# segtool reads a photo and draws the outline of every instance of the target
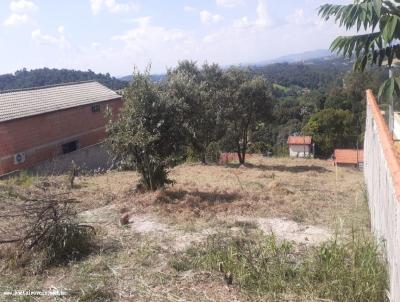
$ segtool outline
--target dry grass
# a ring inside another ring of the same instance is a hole
[[[128,198],[128,203],[133,204],[142,211],[156,211],[173,218],[178,222],[200,217],[206,220],[235,216],[268,217],[283,217],[307,224],[326,226],[332,229],[358,227],[368,227],[369,222],[367,206],[365,202],[362,172],[353,169],[339,168],[336,175],[335,169],[329,162],[316,160],[282,159],[269,159],[259,156],[255,156],[247,167],[238,167],[234,165],[229,167],[194,165],[183,165],[176,168],[172,171],[171,176],[176,182],[175,186],[154,194],[147,194]]]
[[[194,271],[178,272],[169,265],[170,260],[193,242],[205,240],[208,235],[221,231],[233,234],[241,233],[247,236],[259,236],[262,228],[258,228],[260,221],[275,218],[291,219],[301,225],[312,225],[343,234],[349,234],[352,228],[368,229],[369,224],[368,211],[364,196],[362,172],[351,169],[339,168],[336,172],[331,163],[317,160],[285,159],[274,159],[254,156],[247,167],[227,166],[182,165],[172,170],[170,176],[177,184],[164,190],[142,194],[134,194],[133,190],[139,178],[135,172],[115,172],[92,176],[79,176],[75,181],[76,186],[70,195],[82,201],[78,206],[82,222],[89,223],[96,227],[99,240],[99,250],[80,262],[73,262],[69,266],[50,268],[39,275],[6,271],[0,258],[0,293],[6,289],[40,289],[52,287],[66,288],[69,294],[64,301],[200,301],[249,301],[254,299],[237,286],[227,286],[221,276],[212,272]],[[50,190],[58,190],[66,181],[65,175],[47,180]],[[129,226],[119,226],[119,217],[122,212],[131,214]],[[42,297],[37,301],[47,301]]]

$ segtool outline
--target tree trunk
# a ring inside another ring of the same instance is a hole
[[[206,152],[204,151],[200,153],[202,154],[200,155],[201,159],[201,163],[205,165],[207,164],[206,159]]]
[[[248,140],[247,135],[247,127],[246,127],[243,132],[243,136],[242,138],[243,144],[241,150],[241,156],[240,164],[245,164],[245,161],[247,149],[247,144]]]
[[[242,155],[241,148],[240,149],[240,145],[238,142],[237,152],[240,165],[241,164],[245,163],[244,162]]]

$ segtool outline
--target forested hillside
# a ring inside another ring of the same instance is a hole
[[[343,60],[342,58],[331,58],[327,59],[315,59],[304,62],[292,63],[279,63],[262,66],[251,67],[256,73],[264,75],[268,79],[273,82],[285,86],[295,85],[304,88],[314,89],[336,85],[338,80],[343,77],[344,74],[352,68],[352,64]]]
[[[13,74],[8,74],[0,75],[0,90],[5,90],[27,88],[58,84],[72,82],[95,80],[103,84],[111,89],[116,90],[126,87],[127,83],[110,76],[110,74],[95,73],[90,70],[86,71],[82,71],[63,69],[57,69],[41,68],[43,69],[28,70],[24,69],[17,71]]]

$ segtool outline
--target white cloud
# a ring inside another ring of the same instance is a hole
[[[219,6],[224,7],[231,8],[244,5],[245,3],[245,1],[243,0],[216,0],[216,4]]]
[[[200,19],[203,24],[208,24],[217,23],[221,21],[222,21],[223,17],[217,14],[213,14],[205,10],[202,10],[200,13]]]
[[[116,1],[118,0],[90,0],[90,1],[92,12],[95,15],[99,14],[102,10],[107,10],[112,13],[118,13],[125,12],[136,11],[139,9],[138,5],[132,2],[126,3],[121,3]]]
[[[32,1],[22,0],[14,0],[10,2],[9,8],[11,13],[10,14],[3,22],[3,25],[8,27],[21,25],[24,24],[31,22],[32,20],[31,16],[34,13],[38,10],[38,6],[34,3]]]
[[[251,20],[246,16],[243,17],[239,19],[234,20],[234,27],[243,28],[264,28],[273,25],[273,21],[269,14],[266,0],[258,0],[258,4],[256,9],[256,13],[257,17],[255,20]]]
[[[125,60],[126,64],[131,64],[132,70],[135,65],[140,68],[144,68],[150,62],[157,67],[157,71],[165,70],[165,66],[170,66],[172,62],[176,62],[179,60],[190,57],[193,53],[197,51],[197,46],[196,41],[192,33],[179,29],[153,25],[150,17],[142,17],[135,20],[137,26],[119,35],[112,37],[112,41],[123,42],[123,47],[117,46],[106,55],[115,58],[119,61]]]
[[[34,12],[38,10],[38,6],[34,3],[32,1],[22,0],[12,0],[10,4],[10,10],[15,13],[25,13],[30,12],[30,13]]]
[[[15,26],[27,23],[29,20],[29,18],[27,14],[15,14],[13,13],[2,23],[6,26]]]
[[[31,36],[33,40],[39,44],[46,44],[55,45],[62,49],[71,47],[69,42],[68,41],[65,36],[65,30],[64,26],[60,26],[57,28],[58,36],[53,36],[45,34],[42,33],[40,29],[35,29],[37,30],[32,31]]]
[[[148,16],[134,19],[138,26],[135,28],[127,31],[123,34],[118,36],[114,36],[111,40],[116,40],[123,41],[128,48],[145,52],[145,51],[150,50],[151,46],[149,45],[155,45],[159,42],[175,42],[186,39],[188,37],[183,31],[176,29],[169,29],[159,26],[154,26],[150,24],[151,18]],[[160,48],[156,46],[154,50],[158,51]]]
[[[257,26],[266,27],[272,25],[272,23],[273,23],[271,18],[269,15],[266,0],[258,0],[257,13],[257,17],[256,24]]]

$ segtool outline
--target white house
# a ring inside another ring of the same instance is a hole
[[[301,158],[310,157],[313,155],[312,138],[311,136],[289,136],[288,141],[289,151],[290,157],[299,157]]]

